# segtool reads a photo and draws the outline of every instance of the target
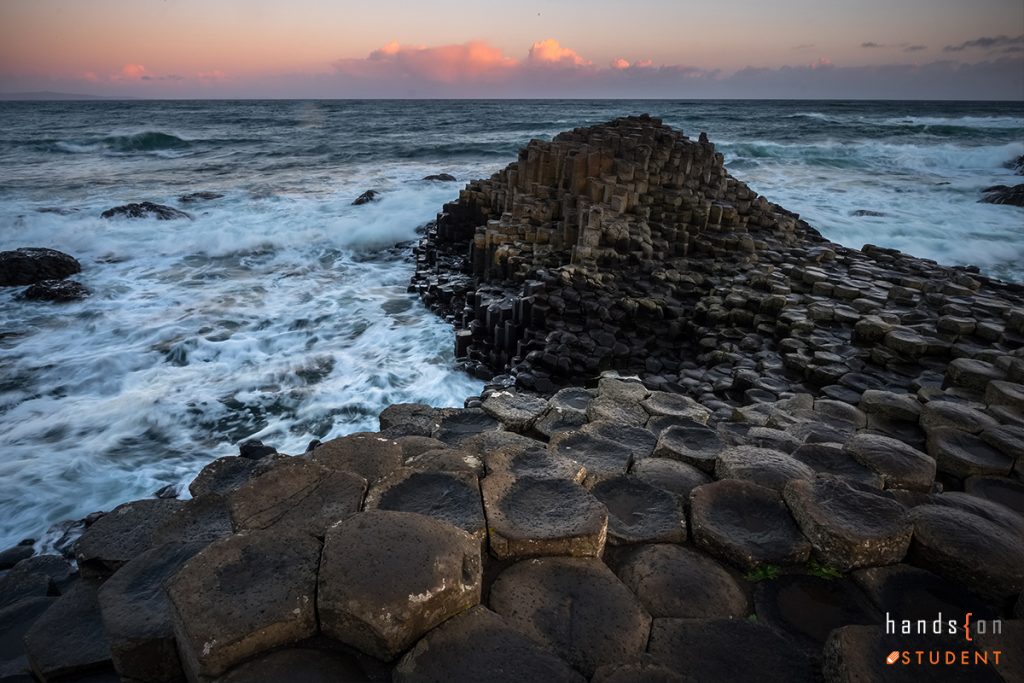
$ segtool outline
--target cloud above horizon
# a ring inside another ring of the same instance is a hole
[[[946,52],[957,52],[973,48],[991,49],[1009,46],[1019,46],[1024,45],[1024,34],[1014,37],[1004,35],[994,36],[986,36],[971,40],[955,45],[947,45],[942,49]]]
[[[213,66],[185,75],[161,72],[131,61],[110,72],[89,71],[74,77],[68,86],[49,81],[43,89],[84,86],[101,94],[143,96],[197,97],[211,96],[260,98],[265,96],[305,98],[520,98],[541,97],[594,98],[793,98],[826,99],[873,98],[977,99],[1024,98],[1024,62],[1015,39],[1000,36],[963,42],[963,46],[987,46],[1014,52],[972,64],[950,59],[925,63],[900,63],[857,65],[836,64],[827,55],[779,67],[749,66],[732,71],[681,64],[657,64],[649,58],[630,59],[619,55],[601,65],[552,37],[536,41],[516,57],[483,39],[440,45],[408,45],[393,41],[371,50],[365,57],[336,59],[326,71],[231,74]],[[927,48],[923,45],[865,42],[860,46],[867,49],[888,48],[902,52],[917,52]]]

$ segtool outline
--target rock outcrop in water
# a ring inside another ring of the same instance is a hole
[[[772,204],[726,173],[722,157],[704,135],[695,142],[650,117],[634,117],[560,134],[551,142],[532,141],[516,162],[487,180],[471,182],[445,209],[418,248],[414,288],[432,309],[457,325],[456,353],[483,377],[510,371],[519,387],[550,393],[560,385],[580,382],[611,369],[639,374],[648,385],[690,395],[715,410],[778,398],[781,392],[801,390],[842,400],[872,387],[905,392],[942,385],[946,366],[956,358],[977,358],[1004,375],[1021,364],[1016,353],[1024,343],[1024,287],[993,281],[970,268],[950,268],[871,245],[857,251],[827,241],[796,215]]]
[[[81,272],[81,265],[74,257],[56,250],[44,248],[20,248],[15,250],[0,252],[0,286],[10,286],[31,285],[47,280],[60,280],[75,274]]]
[[[186,212],[164,205],[146,201],[138,203],[131,203],[111,208],[102,212],[101,217],[106,219],[119,218],[140,219],[152,217],[161,220],[192,219],[191,215]]]
[[[389,680],[408,681],[852,681],[918,677],[919,669],[885,660],[892,650],[954,652],[965,680],[1019,681],[1024,637],[1024,310],[1019,288],[887,250],[841,248],[729,177],[709,142],[693,142],[643,116],[578,131],[527,148],[519,162],[487,181],[472,182],[420,245],[415,287],[462,328],[460,346],[483,370],[511,370],[521,386],[489,390],[460,409],[396,404],[380,414],[380,433],[345,435],[291,458],[255,441],[209,464],[190,485],[191,500],[139,500],[90,519],[74,550],[79,576],[59,556],[23,558],[0,581],[0,636],[5,644],[24,635],[25,652],[5,648],[0,675],[94,681],[104,674],[137,681]],[[884,618],[933,622],[940,612],[960,625],[969,611],[975,634],[887,635]],[[547,398],[524,389],[576,381]],[[608,366],[640,371],[642,380],[600,371]]]

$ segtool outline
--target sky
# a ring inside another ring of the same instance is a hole
[[[1024,100],[1024,2],[1020,0],[741,0],[557,0],[396,2],[392,0],[290,0],[0,0],[0,93],[51,91],[115,97],[168,98],[435,98],[548,97],[617,98],[996,99]]]

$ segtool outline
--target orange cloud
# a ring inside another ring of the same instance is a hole
[[[632,68],[635,69],[643,69],[653,67],[653,61],[648,59],[644,60],[638,60],[631,63],[627,60],[622,58],[617,58],[610,63],[610,69],[621,71]]]
[[[624,70],[630,68],[630,63],[628,60],[621,58],[615,58],[610,64],[610,68],[618,70]]]
[[[535,42],[528,52],[528,61],[535,64],[551,64],[565,66],[586,66],[591,64],[572,49],[561,46],[557,40],[549,38],[544,40]]]
[[[355,75],[366,75],[368,64],[371,72],[397,69],[407,76],[448,83],[466,79],[475,79],[498,74],[517,65],[516,60],[506,57],[500,50],[483,41],[478,41],[433,47],[415,46],[405,46],[393,41],[383,47],[373,51],[366,60],[347,59],[336,62],[335,66],[339,71]]]

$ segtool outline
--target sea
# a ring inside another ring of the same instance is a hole
[[[628,114],[650,113],[694,138],[704,130],[722,153],[731,173],[774,202],[800,214],[827,237],[846,246],[883,245],[948,264],[973,264],[995,277],[1024,282],[1024,208],[978,203],[983,187],[1024,181],[1010,166],[1024,151],[1024,104],[977,102],[749,101],[164,101],[0,102],[0,250],[29,246],[57,248],[80,259],[90,298],[72,304],[21,302],[14,287],[0,289],[0,550],[29,537],[45,551],[68,529],[60,524],[172,486],[187,497],[187,483],[211,459],[237,453],[239,442],[257,438],[285,453],[303,453],[309,442],[376,428],[378,411],[397,401],[455,407],[482,389],[482,382],[461,372],[453,357],[453,330],[406,291],[413,268],[408,244],[467,180],[488,176],[516,158],[517,150],[532,139],[549,139],[561,131]],[[141,200],[185,208],[194,220],[106,220],[99,216],[107,208]],[[202,190],[224,196],[182,207],[179,196]],[[379,192],[379,201],[355,207],[352,201],[368,188]],[[457,184],[422,180],[437,172],[453,174]]]

